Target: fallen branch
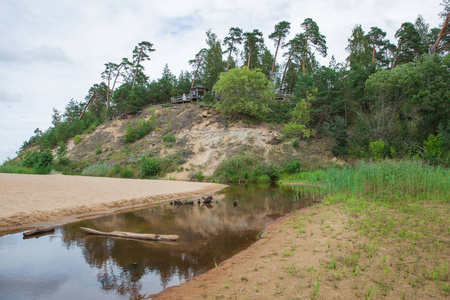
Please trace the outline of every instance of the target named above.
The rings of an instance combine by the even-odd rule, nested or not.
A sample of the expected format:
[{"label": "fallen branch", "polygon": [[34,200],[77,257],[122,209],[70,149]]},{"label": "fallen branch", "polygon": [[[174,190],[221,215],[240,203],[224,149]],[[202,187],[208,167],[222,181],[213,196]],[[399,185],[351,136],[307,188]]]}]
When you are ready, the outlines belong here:
[{"label": "fallen branch", "polygon": [[174,241],[178,239],[180,237],[177,235],[169,235],[147,234],[142,234],[126,232],[119,231],[107,232],[98,231],[93,229],[82,227],[80,227],[80,229],[91,234],[107,236],[134,239],[142,240],[163,241]]},{"label": "fallen branch", "polygon": [[26,237],[43,233],[54,232],[54,227],[45,227],[47,228],[43,228],[31,230],[23,233],[23,236]]}]

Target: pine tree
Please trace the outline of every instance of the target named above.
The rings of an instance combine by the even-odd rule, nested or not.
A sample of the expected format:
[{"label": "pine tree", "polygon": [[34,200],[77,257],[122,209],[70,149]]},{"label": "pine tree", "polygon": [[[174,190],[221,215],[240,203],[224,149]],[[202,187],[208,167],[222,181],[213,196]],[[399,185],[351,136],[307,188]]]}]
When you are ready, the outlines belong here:
[{"label": "pine tree", "polygon": [[269,38],[274,40],[276,45],[276,49],[273,61],[272,68],[270,75],[270,79],[272,82],[272,79],[275,67],[276,60],[278,52],[280,46],[280,44],[283,49],[283,45],[284,46],[282,42],[287,35],[289,34],[290,24],[290,23],[286,21],[282,21],[275,26],[275,30],[270,36],[269,34]]},{"label": "pine tree", "polygon": [[409,22],[406,22],[401,25],[400,29],[396,32],[395,36],[398,40],[397,49],[397,54],[394,60],[393,67],[398,63],[407,63],[413,61],[414,57],[418,57],[427,52],[426,51],[419,33],[416,29],[413,24]]},{"label": "pine tree", "polygon": [[134,88],[136,80],[138,74],[138,70],[143,71],[144,67],[140,64],[146,60],[150,60],[149,56],[150,55],[148,54],[156,50],[151,48],[153,44],[147,41],[142,41],[137,45],[133,51],[133,66],[135,69],[134,77],[133,78],[132,89]]},{"label": "pine tree", "polygon": [[207,37],[206,42],[209,47],[206,52],[204,59],[204,75],[203,82],[204,86],[208,89],[212,89],[213,86],[217,81],[219,77],[220,73],[225,71],[225,63],[222,58],[223,53],[221,46],[221,41],[217,37],[217,35],[210,30],[206,31]]},{"label": "pine tree", "polygon": [[224,39],[223,44],[224,46],[228,46],[226,51],[224,52],[228,52],[228,58],[227,63],[226,72],[228,72],[230,64],[231,57],[233,52],[237,52],[236,44],[241,44],[243,39],[242,34],[243,36],[243,32],[242,29],[236,27],[232,27],[229,31],[229,36],[228,36]]},{"label": "pine tree", "polygon": [[[247,64],[247,68],[251,69],[250,68],[251,64],[254,68],[259,66],[258,60],[258,56],[260,53],[261,48],[264,41],[262,32],[256,29],[255,29],[251,32],[247,32],[243,34],[246,38],[244,45],[245,53],[248,57]],[[251,57],[256,57],[256,59],[252,60]]]},{"label": "pine tree", "polygon": [[300,34],[300,38],[303,43],[303,47],[301,48],[302,56],[302,66],[303,74],[307,73],[306,72],[307,60],[312,61],[313,56],[312,47],[320,54],[325,57],[327,55],[327,51],[326,40],[325,36],[320,33],[317,23],[310,18],[306,18],[301,25],[304,31],[304,32]]}]

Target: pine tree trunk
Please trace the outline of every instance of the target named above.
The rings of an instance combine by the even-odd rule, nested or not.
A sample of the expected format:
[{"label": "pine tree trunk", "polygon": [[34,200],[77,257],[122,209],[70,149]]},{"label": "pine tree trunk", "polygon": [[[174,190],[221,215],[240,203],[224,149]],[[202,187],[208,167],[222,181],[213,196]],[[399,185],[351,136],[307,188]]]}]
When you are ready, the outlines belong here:
[{"label": "pine tree trunk", "polygon": [[434,54],[437,51],[438,45],[442,39],[445,34],[444,33],[450,21],[450,14],[448,14],[439,34],[435,44],[430,47],[430,54]]},{"label": "pine tree trunk", "polygon": [[111,93],[110,86],[110,82],[111,74],[109,74],[108,77],[108,82],[107,95],[106,93],[107,99],[107,105],[105,115],[105,122],[107,118],[107,117],[109,102],[110,97]]},{"label": "pine tree trunk", "polygon": [[232,43],[229,54],[227,65],[226,72],[228,72],[231,58],[232,51],[233,47],[233,43]]},{"label": "pine tree trunk", "polygon": [[371,45],[373,46],[373,54],[372,52],[373,56],[372,59],[372,63],[375,63],[375,53],[376,55],[375,48],[375,44]]},{"label": "pine tree trunk", "polygon": [[96,92],[93,93],[95,94],[93,94],[84,108],[79,118],[79,120],[81,120],[86,110],[92,101],[95,97],[96,96]]},{"label": "pine tree trunk", "polygon": [[279,89],[281,93],[283,83],[285,78],[286,73],[288,68],[289,62],[290,64],[291,54],[289,54],[288,60],[286,64],[285,69],[283,73],[282,79],[280,84],[280,88]]},{"label": "pine tree trunk", "polygon": [[203,59],[203,56],[202,56],[197,66],[196,70],[194,74],[193,82],[192,83],[191,88],[193,88],[195,83],[196,77],[200,66]]},{"label": "pine tree trunk", "polygon": [[247,68],[250,69],[250,60],[252,53],[252,49],[250,46],[249,48],[250,52],[249,50],[249,55],[248,59]]},{"label": "pine tree trunk", "polygon": [[117,73],[114,81],[113,86],[109,95],[109,97],[107,97],[107,103],[105,115],[105,121],[107,120],[108,112],[113,91],[114,91],[117,80],[120,74],[120,71],[123,66],[123,64],[122,64],[117,71]]},{"label": "pine tree trunk", "polygon": [[137,78],[138,67],[140,63],[141,51],[139,54],[137,63],[134,77],[133,79],[132,88],[133,89],[135,84],[136,76]]},{"label": "pine tree trunk", "polygon": [[307,50],[308,40],[306,37],[305,42],[305,47],[302,57],[302,65],[303,75],[307,74],[306,73],[306,65],[305,67],[306,61],[306,52]]},{"label": "pine tree trunk", "polygon": [[391,69],[395,69],[394,68],[396,64],[397,59],[399,55],[396,55],[394,58],[393,63],[391,67]]},{"label": "pine tree trunk", "polygon": [[276,59],[279,47],[281,41],[281,37],[280,36],[278,41],[276,50],[273,63],[270,77],[270,81],[272,81],[273,77],[274,67],[275,67]]}]

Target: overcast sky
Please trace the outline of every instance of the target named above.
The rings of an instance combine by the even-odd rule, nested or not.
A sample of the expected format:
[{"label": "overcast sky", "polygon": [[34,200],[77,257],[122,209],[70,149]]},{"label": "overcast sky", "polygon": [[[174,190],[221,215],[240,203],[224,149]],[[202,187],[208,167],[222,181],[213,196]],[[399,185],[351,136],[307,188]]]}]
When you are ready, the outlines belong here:
[{"label": "overcast sky", "polygon": [[[371,26],[377,26],[387,32],[390,40],[395,43],[394,34],[403,22],[413,22],[420,13],[431,27],[437,27],[441,22],[437,16],[442,9],[441,0],[241,0],[201,0],[197,1],[177,0],[132,0],[76,0],[0,0],[0,165],[7,157],[12,158],[23,142],[31,137],[36,127],[45,130],[51,125],[52,107],[62,112],[69,100],[83,101],[90,87],[101,80],[100,76],[107,62],[120,63],[123,57],[131,58],[134,47],[141,41],[153,42],[155,52],[151,53],[151,61],[145,63],[145,73],[152,79],[159,78],[166,62],[174,75],[178,76],[181,70],[192,70],[188,62],[205,44],[205,30],[211,28],[222,41],[230,27],[240,27],[245,31],[260,30],[269,49],[273,49],[273,42],[267,38],[279,21],[291,22],[291,38],[300,31],[300,24],[307,18],[312,18],[318,25],[322,34],[327,37],[328,57],[319,61],[327,65],[333,54],[338,62],[344,62],[347,55],[345,48],[352,29],[357,24],[361,24],[367,33]],[[282,63],[281,55],[277,62]]]}]

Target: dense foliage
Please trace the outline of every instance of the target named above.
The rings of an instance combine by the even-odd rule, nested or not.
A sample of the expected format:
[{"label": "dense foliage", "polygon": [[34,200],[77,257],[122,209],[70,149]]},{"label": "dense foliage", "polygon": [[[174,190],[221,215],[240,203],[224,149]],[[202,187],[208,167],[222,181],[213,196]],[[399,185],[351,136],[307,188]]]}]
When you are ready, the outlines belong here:
[{"label": "dense foliage", "polygon": [[244,66],[242,69],[235,68],[226,73],[222,73],[214,88],[215,92],[221,95],[221,100],[216,106],[218,110],[227,116],[234,117],[245,117],[251,119],[256,119],[263,120],[270,111],[268,104],[271,99],[275,96],[272,85],[265,75],[259,69],[251,70]]},{"label": "dense foliage", "polygon": [[272,164],[265,164],[261,159],[256,156],[244,153],[242,153],[224,160],[218,169],[214,173],[212,177],[215,181],[222,182],[274,182],[278,180],[280,175],[280,171],[279,168]]},{"label": "dense foliage", "polygon": [[127,143],[132,143],[148,134],[153,130],[154,124],[154,119],[150,120],[139,120],[134,124],[130,124],[128,125],[126,133],[124,137],[124,142]]},{"label": "dense foliage", "polygon": [[[391,43],[382,28],[372,27],[367,33],[361,25],[356,25],[349,34],[347,47],[348,57],[345,62],[339,63],[332,57],[329,66],[321,66],[314,55],[327,56],[326,38],[320,31],[319,24],[307,17],[301,24],[300,32],[292,32],[294,38],[288,39],[292,23],[283,21],[274,26],[275,31],[268,36],[277,48],[273,55],[266,46],[263,33],[257,29],[247,31],[233,26],[222,42],[210,29],[206,31],[205,47],[200,50],[190,62],[193,71],[182,71],[178,78],[165,65],[160,79],[150,81],[141,62],[151,59],[153,43],[143,41],[134,48],[131,59],[125,58],[119,63],[107,62],[101,76],[103,82],[91,85],[84,102],[70,100],[63,113],[53,109],[52,126],[43,132],[37,127],[34,135],[22,145],[19,154],[26,153],[27,148],[42,152],[63,145],[72,137],[76,144],[84,140],[83,134],[93,132],[98,125],[114,117],[137,113],[149,105],[168,102],[171,97],[189,93],[191,86],[202,84],[209,90],[203,98],[228,117],[286,124],[282,134],[295,145],[299,140],[327,136],[334,139],[333,154],[376,158],[420,157],[432,164],[450,165],[450,68],[449,43],[450,29],[446,22],[439,28],[430,28],[420,14],[415,22],[404,22],[395,33],[396,43]],[[151,124],[143,122],[128,126],[125,143],[131,143],[149,133],[153,128]],[[445,21],[450,10],[448,1],[443,1],[444,10],[439,16]],[[294,97],[275,100],[276,93],[294,93]],[[21,161],[24,167],[35,168],[30,162],[31,153]],[[44,159],[41,164],[36,168],[45,169]],[[284,61],[280,65],[277,61],[281,56]],[[215,103],[215,95],[222,99]]]}]

